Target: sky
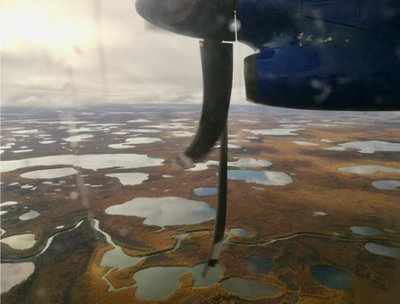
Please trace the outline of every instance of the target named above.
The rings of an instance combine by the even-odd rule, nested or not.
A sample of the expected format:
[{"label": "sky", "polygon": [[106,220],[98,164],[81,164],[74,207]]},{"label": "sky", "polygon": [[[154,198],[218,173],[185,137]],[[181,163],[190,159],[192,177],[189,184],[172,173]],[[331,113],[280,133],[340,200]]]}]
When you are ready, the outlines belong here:
[{"label": "sky", "polygon": [[[1,106],[61,107],[98,105],[108,103],[128,104],[159,103],[202,103],[202,82],[199,43],[197,39],[187,37],[161,31],[151,30],[135,10],[135,0],[108,1],[104,0],[1,0]],[[243,103],[245,99],[243,72],[243,59],[254,52],[249,47],[235,42],[234,51],[234,82],[232,96],[232,103]]]}]

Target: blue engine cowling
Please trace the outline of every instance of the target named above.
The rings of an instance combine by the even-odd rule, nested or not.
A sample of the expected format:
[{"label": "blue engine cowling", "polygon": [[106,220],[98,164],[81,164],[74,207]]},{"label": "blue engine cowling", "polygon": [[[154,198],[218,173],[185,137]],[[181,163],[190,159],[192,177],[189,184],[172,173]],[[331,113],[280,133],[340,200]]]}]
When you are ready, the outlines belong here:
[{"label": "blue engine cowling", "polygon": [[236,0],[236,15],[241,24],[237,39],[260,51],[245,59],[245,77],[247,97],[254,102],[271,105],[295,108],[337,110],[400,110],[400,4],[394,1],[364,0]]}]

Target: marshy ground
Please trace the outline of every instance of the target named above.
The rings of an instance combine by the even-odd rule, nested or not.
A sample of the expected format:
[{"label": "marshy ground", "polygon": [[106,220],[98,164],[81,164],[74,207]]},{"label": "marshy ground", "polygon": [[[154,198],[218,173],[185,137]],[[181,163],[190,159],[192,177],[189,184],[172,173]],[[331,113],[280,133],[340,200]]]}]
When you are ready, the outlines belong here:
[{"label": "marshy ground", "polygon": [[218,152],[215,148],[208,157],[191,169],[184,170],[175,166],[171,160],[187,146],[196,129],[201,107],[185,105],[141,106],[136,105],[53,110],[3,109],[1,120],[1,231],[2,303],[350,303],[397,303],[400,293],[400,119],[399,113],[370,113],[298,111],[252,105],[232,107],[229,120],[229,169],[227,235],[219,265],[205,280],[199,274],[208,257],[214,224]]}]

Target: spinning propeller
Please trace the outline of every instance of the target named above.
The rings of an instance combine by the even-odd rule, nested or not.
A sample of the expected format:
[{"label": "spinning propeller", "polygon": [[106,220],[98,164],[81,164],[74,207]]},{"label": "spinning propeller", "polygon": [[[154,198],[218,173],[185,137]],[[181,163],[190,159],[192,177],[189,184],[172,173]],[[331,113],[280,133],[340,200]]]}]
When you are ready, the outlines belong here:
[{"label": "spinning propeller", "polygon": [[[247,98],[258,103],[293,108],[327,110],[400,110],[400,9],[396,1],[349,0],[345,1],[282,0],[136,0],[136,9],[141,16],[152,24],[166,30],[201,39],[200,45],[203,77],[203,108],[197,132],[188,148],[176,160],[185,168],[205,156],[219,138],[221,139],[217,214],[213,246],[208,263],[210,267],[216,264],[223,242],[225,227],[227,183],[227,118],[232,87],[233,49],[232,43],[237,35],[238,40],[254,47],[258,52],[245,58],[245,81]],[[236,34],[233,29],[235,14],[241,23],[241,28]]]},{"label": "spinning propeller", "polygon": [[233,44],[228,42],[235,40],[235,33],[231,30],[234,19],[234,2],[230,0],[217,1],[207,0],[137,0],[136,5],[137,12],[149,22],[164,29],[181,34],[203,39],[200,43],[203,79],[203,108],[197,132],[191,144],[177,159],[178,163],[185,167],[189,167],[197,160],[201,159],[213,146],[220,137],[221,139],[218,198],[218,204],[213,245],[208,265],[213,266],[217,263],[219,254],[222,248],[222,243],[224,238],[226,211],[227,183],[227,133],[226,126],[232,87],[233,65]]},{"label": "spinning propeller", "polygon": [[137,0],[136,5],[137,12],[149,22],[164,29],[180,34],[203,39],[200,43],[203,79],[203,107],[199,127],[193,141],[183,154],[178,158],[178,162],[185,167],[189,167],[195,161],[204,156],[214,145],[220,136],[225,125],[228,113],[232,84],[233,62],[233,45],[224,41],[234,41],[235,33],[229,29],[234,20],[234,1],[228,0]]}]

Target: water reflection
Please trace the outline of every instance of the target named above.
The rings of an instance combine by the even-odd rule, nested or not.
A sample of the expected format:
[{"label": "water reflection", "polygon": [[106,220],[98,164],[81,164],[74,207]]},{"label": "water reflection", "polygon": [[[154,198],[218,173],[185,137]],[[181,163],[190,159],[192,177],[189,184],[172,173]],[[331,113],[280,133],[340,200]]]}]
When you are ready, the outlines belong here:
[{"label": "water reflection", "polygon": [[144,123],[151,122],[150,120],[146,119],[132,119],[134,120],[125,121],[128,123]]},{"label": "water reflection", "polygon": [[251,134],[258,135],[264,135],[283,136],[295,136],[299,134],[295,133],[297,131],[302,130],[302,128],[274,128],[272,129],[257,129],[255,130],[245,129],[242,131],[253,133]]},{"label": "water reflection", "polygon": [[96,170],[110,168],[119,168],[128,169],[158,166],[162,164],[164,160],[160,158],[153,158],[146,155],[130,153],[128,154],[102,154],[72,155],[70,154],[29,158],[18,160],[0,161],[0,165],[2,169],[2,172],[7,172],[28,167],[41,166],[70,165],[74,165],[86,169]]},{"label": "water reflection", "polygon": [[374,181],[372,184],[375,188],[383,190],[395,190],[400,187],[400,181],[398,180],[380,180],[378,181]]},{"label": "water reflection", "polygon": [[32,210],[28,211],[30,212],[25,213],[20,216],[19,215],[19,220],[24,221],[33,219],[39,216],[41,214],[36,211]]},{"label": "water reflection", "polygon": [[35,236],[36,235],[32,234],[28,233],[29,234],[25,234],[15,235],[1,239],[0,242],[6,244],[10,247],[17,250],[23,250],[32,248],[35,244],[36,243]]},{"label": "water reflection", "polygon": [[370,154],[374,153],[378,151],[389,152],[399,152],[400,150],[400,144],[398,143],[393,143],[389,142],[372,140],[373,141],[357,141],[339,144],[338,146],[342,147],[345,149],[356,149],[360,153]]},{"label": "water reflection", "polygon": [[228,170],[228,178],[232,180],[239,180],[244,181],[247,183],[253,183],[265,185],[277,186],[281,186],[289,184],[293,182],[293,179],[287,174],[283,172],[262,171],[248,170]]},{"label": "water reflection", "polygon": [[133,277],[136,282],[137,290],[136,288],[135,297],[141,300],[158,300],[163,299],[174,293],[180,284],[179,276],[185,271],[184,267],[176,266],[172,266],[168,267],[153,267],[142,270],[135,273]]},{"label": "water reflection", "polygon": [[400,259],[400,248],[392,247],[379,244],[370,242],[365,244],[365,248],[371,253],[387,257],[396,259]]},{"label": "water reflection", "polygon": [[45,145],[49,144],[52,144],[57,142],[53,140],[44,140],[39,142],[41,144],[47,144]]},{"label": "water reflection", "polygon": [[240,158],[237,161],[233,162],[228,162],[228,166],[240,167],[244,168],[259,167],[268,167],[272,165],[272,163],[268,161],[255,159],[253,158]]},{"label": "water reflection", "polygon": [[132,138],[128,138],[126,141],[126,144],[148,144],[158,142],[162,141],[161,140],[160,138],[146,137],[136,137]]},{"label": "water reflection", "polygon": [[215,210],[206,203],[202,201],[189,200],[178,197],[162,197],[158,198],[146,197],[138,197],[122,204],[112,206],[107,208],[105,212],[110,215],[136,216],[145,218],[144,224],[149,225],[156,225],[160,226],[173,225],[181,225],[198,224],[213,219],[215,216]]},{"label": "water reflection", "polygon": [[175,131],[171,132],[172,135],[176,137],[191,137],[195,134],[193,132],[185,131]]},{"label": "water reflection", "polygon": [[190,271],[194,278],[194,286],[197,287],[202,287],[210,285],[216,283],[221,277],[224,271],[224,268],[219,264],[218,264],[213,267],[207,267],[207,275],[205,276],[202,275],[203,271],[206,266],[206,264],[199,264],[190,269]]},{"label": "water reflection", "polygon": [[158,125],[151,125],[143,126],[143,128],[149,128],[162,129],[169,130],[184,129],[193,128],[193,127],[181,122],[171,122],[169,123],[161,123]]},{"label": "water reflection", "polygon": [[327,213],[322,211],[314,211],[313,214],[314,217],[325,216],[327,215]]},{"label": "water reflection", "polygon": [[139,129],[130,129],[129,131],[133,132],[142,133],[160,133],[161,131],[162,130],[152,129],[146,129],[143,128]]},{"label": "water reflection", "polygon": [[111,236],[100,228],[100,222],[96,219],[92,219],[90,223],[93,228],[97,231],[101,233],[106,239],[107,243],[111,245],[113,248],[103,254],[99,265],[103,267],[107,267],[111,268],[101,277],[107,283],[108,287],[108,291],[116,291],[117,289],[108,281],[107,277],[109,273],[115,270],[122,269],[133,265],[138,263],[144,259],[143,257],[130,256],[124,253],[121,247],[115,244],[112,240]]},{"label": "water reflection", "polygon": [[5,207],[16,205],[19,203],[15,201],[7,201],[5,202],[4,202],[0,204],[0,208]]},{"label": "water reflection", "polygon": [[361,174],[372,174],[381,172],[386,173],[400,173],[400,168],[396,168],[392,167],[377,165],[357,165],[359,166],[355,166],[343,167],[339,168],[340,171],[348,173]]},{"label": "water reflection", "polygon": [[144,258],[132,256],[125,254],[120,246],[115,246],[114,248],[106,252],[103,256],[100,263],[100,266],[103,266],[110,267],[118,269],[122,269],[135,264]]},{"label": "water reflection", "polygon": [[241,237],[246,238],[250,237],[251,233],[246,229],[244,228],[237,227],[229,229],[229,233],[228,234],[229,238],[234,237]]},{"label": "water reflection", "polygon": [[177,290],[180,285],[180,277],[183,273],[188,272],[192,274],[194,279],[194,287],[200,287],[207,286],[217,282],[223,272],[223,268],[218,264],[214,267],[208,269],[207,275],[204,279],[201,274],[206,264],[200,264],[193,267],[181,266],[164,266],[150,267],[136,272],[133,277],[136,282],[136,290],[135,297],[142,300],[161,300],[173,294]]},{"label": "water reflection", "polygon": [[43,170],[39,170],[28,172],[21,174],[21,177],[25,178],[34,179],[51,179],[64,177],[76,174],[79,172],[75,169],[66,167],[66,168],[49,169]]},{"label": "water reflection", "polygon": [[123,143],[119,143],[117,144],[109,144],[108,147],[114,149],[128,149],[136,147],[134,145],[130,145]]},{"label": "water reflection", "polygon": [[273,265],[272,260],[261,256],[256,255],[252,255],[245,258],[246,266],[247,264],[247,269],[251,272],[258,274],[264,275],[266,274],[272,269]]},{"label": "water reflection", "polygon": [[112,174],[106,174],[106,176],[119,178],[118,179],[122,185],[138,185],[147,180],[148,180],[149,175],[144,173],[114,173]]},{"label": "water reflection", "polygon": [[301,146],[318,146],[318,144],[306,141],[291,141],[294,143]]},{"label": "water reflection", "polygon": [[366,226],[353,226],[352,225],[351,230],[353,233],[366,236],[371,235],[377,235],[381,233],[382,232],[378,229]]},{"label": "water reflection", "polygon": [[74,135],[67,138],[63,138],[64,141],[73,142],[71,143],[78,142],[85,141],[85,140],[93,138],[93,135],[91,134],[80,134],[78,135]]},{"label": "water reflection", "polygon": [[193,191],[195,195],[202,196],[206,196],[213,195],[217,193],[217,188],[215,187],[198,187],[200,188],[195,188]]},{"label": "water reflection", "polygon": [[265,297],[272,297],[277,295],[281,291],[274,286],[258,281],[233,277],[228,279],[221,282],[221,286],[226,290],[231,292],[236,295],[242,298],[247,298],[249,299]]},{"label": "water reflection", "polygon": [[24,262],[20,263],[1,263],[1,293],[4,293],[8,291],[13,287],[19,284],[24,281],[33,273],[35,269],[35,265],[31,262]]}]

